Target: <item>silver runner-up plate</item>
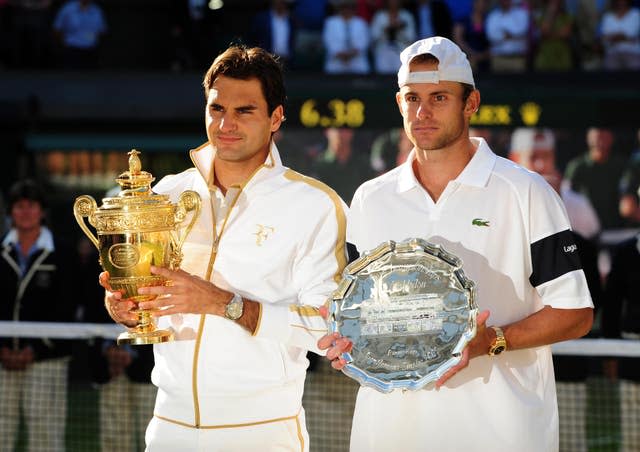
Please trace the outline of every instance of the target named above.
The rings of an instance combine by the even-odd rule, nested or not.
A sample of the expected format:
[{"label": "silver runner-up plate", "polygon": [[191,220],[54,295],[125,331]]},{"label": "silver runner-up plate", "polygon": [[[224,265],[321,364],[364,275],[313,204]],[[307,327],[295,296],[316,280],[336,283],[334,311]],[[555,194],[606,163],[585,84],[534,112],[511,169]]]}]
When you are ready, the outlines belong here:
[{"label": "silver runner-up plate", "polygon": [[475,300],[475,284],[463,274],[461,259],[446,251],[440,246],[418,238],[397,242],[389,241],[366,253],[345,268],[341,282],[330,300],[330,329],[353,341],[351,352],[341,354],[347,363],[342,372],[362,384],[385,393],[398,389],[417,390],[438,379],[461,360],[463,348],[476,334],[477,306]]}]

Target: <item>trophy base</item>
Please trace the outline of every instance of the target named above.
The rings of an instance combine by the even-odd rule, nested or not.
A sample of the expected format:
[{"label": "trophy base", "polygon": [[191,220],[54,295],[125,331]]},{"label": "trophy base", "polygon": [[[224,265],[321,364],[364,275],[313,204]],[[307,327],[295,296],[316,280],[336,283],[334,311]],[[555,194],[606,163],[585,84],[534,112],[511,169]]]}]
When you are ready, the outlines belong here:
[{"label": "trophy base", "polygon": [[168,330],[155,330],[148,332],[140,332],[130,331],[124,332],[117,337],[117,345],[149,345],[163,343],[172,341],[174,338],[173,332]]}]

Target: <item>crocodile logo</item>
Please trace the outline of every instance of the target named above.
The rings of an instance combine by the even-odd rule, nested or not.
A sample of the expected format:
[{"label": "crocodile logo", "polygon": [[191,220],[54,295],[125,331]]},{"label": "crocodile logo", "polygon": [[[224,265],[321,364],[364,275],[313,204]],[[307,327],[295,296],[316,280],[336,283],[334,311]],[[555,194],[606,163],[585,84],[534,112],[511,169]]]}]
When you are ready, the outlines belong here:
[{"label": "crocodile logo", "polygon": [[491,225],[490,224],[489,220],[485,220],[481,218],[474,218],[472,221],[472,225],[477,226],[484,227],[488,227]]}]

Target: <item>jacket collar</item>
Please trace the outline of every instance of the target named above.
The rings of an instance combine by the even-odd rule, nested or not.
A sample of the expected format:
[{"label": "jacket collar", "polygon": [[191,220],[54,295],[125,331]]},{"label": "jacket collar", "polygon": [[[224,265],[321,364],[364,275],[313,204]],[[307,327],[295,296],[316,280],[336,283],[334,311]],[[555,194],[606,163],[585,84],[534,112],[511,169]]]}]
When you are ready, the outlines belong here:
[{"label": "jacket collar", "polygon": [[[270,149],[264,163],[258,167],[250,177],[237,187],[244,190],[263,180],[281,173],[285,170],[281,160],[279,152],[275,143],[271,141]],[[208,141],[199,147],[190,151],[190,157],[195,167],[210,189],[214,186],[213,174],[213,170],[215,163],[215,149]]]},{"label": "jacket collar", "polygon": [[[455,181],[460,184],[477,187],[482,187],[486,186],[496,161],[496,156],[491,150],[486,142],[483,138],[472,137],[471,140],[476,146],[476,150],[471,159],[460,174],[456,177]],[[420,186],[413,170],[413,162],[415,159],[415,150],[412,150],[406,160],[401,166],[397,186],[397,192],[401,193]]]},{"label": "jacket collar", "polygon": [[[39,249],[46,250],[50,252],[53,252],[55,248],[54,245],[53,236],[49,228],[45,226],[41,226],[41,231],[39,236],[34,246],[36,250]],[[3,247],[12,246],[16,246],[18,243],[18,235],[16,229],[12,228],[5,237],[2,242]]]}]

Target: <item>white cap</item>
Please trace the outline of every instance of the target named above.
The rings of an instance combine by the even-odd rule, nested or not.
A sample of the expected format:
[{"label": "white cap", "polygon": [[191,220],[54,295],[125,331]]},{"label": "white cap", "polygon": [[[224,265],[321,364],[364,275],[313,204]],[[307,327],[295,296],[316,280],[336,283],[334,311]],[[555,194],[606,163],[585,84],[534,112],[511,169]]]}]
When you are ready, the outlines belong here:
[{"label": "white cap", "polygon": [[[400,88],[405,85],[411,83],[437,83],[441,80],[460,82],[471,85],[475,87],[472,70],[465,53],[454,43],[445,37],[435,36],[417,41],[403,50],[400,55],[401,66],[398,72],[398,84]],[[417,56],[423,54],[431,54],[437,58],[439,62],[437,71],[432,71],[410,72],[409,67],[412,60]]]},{"label": "white cap", "polygon": [[515,153],[528,152],[535,150],[544,150],[555,151],[555,138],[553,132],[549,129],[517,128],[512,132],[511,139],[510,151]]}]

